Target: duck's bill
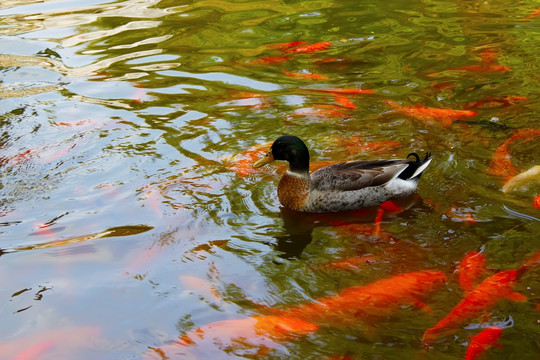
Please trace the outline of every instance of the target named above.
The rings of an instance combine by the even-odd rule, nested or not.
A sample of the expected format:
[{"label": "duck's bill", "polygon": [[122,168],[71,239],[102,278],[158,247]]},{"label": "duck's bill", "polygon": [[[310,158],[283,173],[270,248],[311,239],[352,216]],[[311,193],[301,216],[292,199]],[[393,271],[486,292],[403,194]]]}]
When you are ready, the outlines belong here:
[{"label": "duck's bill", "polygon": [[252,164],[253,168],[257,168],[272,162],[275,160],[271,151],[269,151],[265,156],[254,163]]}]

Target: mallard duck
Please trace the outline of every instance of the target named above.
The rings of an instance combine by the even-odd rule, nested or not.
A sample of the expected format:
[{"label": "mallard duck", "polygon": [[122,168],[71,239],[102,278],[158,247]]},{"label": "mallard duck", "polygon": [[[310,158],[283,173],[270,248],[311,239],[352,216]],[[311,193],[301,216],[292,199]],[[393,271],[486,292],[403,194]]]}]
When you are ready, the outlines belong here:
[{"label": "mallard duck", "polygon": [[[278,197],[281,204],[286,208],[293,210],[313,213],[347,211],[377,205],[388,200],[400,198],[411,195],[415,192],[420,176],[432,160],[432,156],[428,153],[422,161],[416,153],[409,154],[406,159],[365,161],[361,160],[341,162],[323,167],[309,174],[309,164],[310,160],[308,148],[300,138],[290,135],[285,135],[276,139],[265,156],[253,164],[254,169],[277,160],[284,160],[289,162],[289,168],[282,177],[278,186]],[[415,158],[410,161],[409,157]]]}]

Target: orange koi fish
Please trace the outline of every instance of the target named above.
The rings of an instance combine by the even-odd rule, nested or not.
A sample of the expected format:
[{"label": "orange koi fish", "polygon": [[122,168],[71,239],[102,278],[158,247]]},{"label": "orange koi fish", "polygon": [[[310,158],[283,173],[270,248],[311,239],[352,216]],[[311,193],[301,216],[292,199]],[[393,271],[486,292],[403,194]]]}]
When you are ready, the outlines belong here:
[{"label": "orange koi fish", "polygon": [[491,65],[487,66],[479,65],[470,65],[472,66],[467,66],[452,68],[449,70],[464,70],[468,71],[485,72],[502,72],[510,70],[510,68],[505,66],[499,65]]},{"label": "orange koi fish", "polygon": [[510,69],[506,66],[496,65],[491,65],[496,59],[496,53],[491,49],[486,49],[481,55],[481,65],[476,65],[453,68],[450,70],[462,70],[484,72],[491,72],[506,71]]},{"label": "orange koi fish", "polygon": [[519,279],[521,272],[514,270],[503,270],[487,278],[478,285],[471,291],[465,295],[464,299],[453,308],[448,314],[433,327],[427,330],[424,334],[422,341],[424,345],[428,346],[441,336],[448,335],[454,332],[461,326],[467,323],[481,314],[495,307],[499,300],[503,298],[508,298],[515,301],[525,301],[526,297],[520,294],[511,291]]},{"label": "orange koi fish", "polygon": [[343,112],[343,109],[339,107],[330,105],[314,105],[313,107],[298,109],[293,112],[290,116],[294,117],[303,116],[320,117],[325,119],[328,118],[347,118],[351,116]]},{"label": "orange koi fish", "polygon": [[458,281],[461,287],[467,292],[469,292],[473,290],[478,280],[480,275],[485,271],[485,258],[483,254],[479,252],[472,252],[465,255],[465,256],[457,267],[456,270],[458,277]]},{"label": "orange koi fish", "polygon": [[380,153],[388,152],[402,145],[398,142],[394,141],[384,141],[374,142],[368,143],[364,142],[362,137],[357,135],[347,137],[337,139],[337,141],[347,149],[349,155],[355,155],[361,152],[368,152],[372,153],[377,152],[382,152]]},{"label": "orange koi fish", "polygon": [[326,42],[322,42],[295,47],[287,49],[286,50],[286,51],[294,53],[309,53],[321,51],[326,50],[330,48],[333,42],[327,41]]},{"label": "orange koi fish", "polygon": [[412,106],[401,106],[390,100],[386,102],[396,111],[404,114],[417,120],[440,123],[442,126],[447,127],[457,120],[463,120],[477,115],[476,112],[469,110],[459,110],[444,108],[431,108],[420,105]]},{"label": "orange koi fish", "polygon": [[536,196],[533,200],[533,205],[535,208],[540,210],[540,194]]},{"label": "orange koi fish", "polygon": [[359,318],[387,316],[406,305],[412,305],[424,309],[430,309],[421,299],[444,283],[447,279],[444,273],[431,270],[424,270],[415,272],[401,274],[387,279],[380,280],[364,286],[356,286],[347,288],[334,295],[314,300],[313,302],[278,311],[278,315],[297,318],[316,323],[338,324],[357,323]]},{"label": "orange koi fish", "polygon": [[215,357],[224,351],[241,350],[244,356],[249,349],[257,355],[265,355],[269,350],[278,346],[280,342],[289,341],[295,338],[308,335],[317,331],[319,326],[300,319],[275,316],[255,316],[250,318],[218,321],[188,332],[177,340],[174,344],[152,349],[161,359],[178,358],[183,355],[198,355],[198,358],[207,358],[211,355]]},{"label": "orange koi fish", "polygon": [[526,19],[534,18],[538,16],[540,16],[540,8],[538,8],[532,11],[531,12],[528,16],[524,17]]},{"label": "orange koi fish", "polygon": [[494,346],[499,347],[503,346],[497,343],[502,333],[502,328],[498,326],[491,326],[482,330],[478,335],[474,336],[469,345],[465,356],[465,360],[473,360],[477,359],[485,353],[490,348]]},{"label": "orange koi fish", "polygon": [[326,89],[305,89],[309,91],[328,93],[342,95],[355,95],[368,94],[372,94],[376,93],[372,90],[356,88],[330,88]]},{"label": "orange koi fish", "polygon": [[492,157],[491,164],[486,173],[502,177],[508,180],[519,173],[518,169],[514,167],[511,161],[511,157],[508,146],[515,140],[529,140],[540,136],[540,129],[536,129],[525,128],[516,131],[513,135],[497,148]]},{"label": "orange koi fish", "polygon": [[229,169],[236,171],[239,175],[243,177],[255,171],[252,166],[252,163],[264,155],[271,143],[266,144],[258,145],[253,146],[241,153],[231,158],[225,158],[232,162],[228,165],[227,165]]},{"label": "orange koi fish", "polygon": [[384,202],[380,204],[379,203],[379,207],[388,212],[394,213],[398,213],[402,211],[403,210],[395,201],[391,200],[388,200]]},{"label": "orange koi fish", "polygon": [[302,41],[295,41],[293,42],[282,43],[266,45],[266,47],[279,49],[284,51],[288,49],[295,48],[308,44],[306,42]]},{"label": "orange koi fish", "polygon": [[257,60],[251,61],[246,64],[252,65],[271,64],[281,63],[286,62],[290,60],[290,58],[285,56],[277,56],[273,57],[264,57]]},{"label": "orange koi fish", "polygon": [[318,268],[325,269],[330,269],[353,270],[357,270],[362,267],[369,264],[377,262],[379,259],[374,256],[361,256],[359,257],[355,257],[342,260],[335,261],[328,264],[322,265]]},{"label": "orange koi fish", "polygon": [[463,108],[466,109],[475,108],[486,109],[490,109],[510,106],[520,101],[528,101],[530,98],[523,96],[506,96],[499,98],[489,97],[478,101],[468,105]]},{"label": "orange koi fish", "polygon": [[349,99],[349,98],[343,95],[335,95],[334,98],[337,104],[338,103],[340,106],[351,109],[355,109],[357,108]]},{"label": "orange koi fish", "polygon": [[282,72],[286,75],[292,77],[296,77],[304,79],[315,80],[327,80],[328,78],[327,76],[319,74],[297,73],[288,72],[282,68]]},{"label": "orange koi fish", "polygon": [[519,272],[523,272],[529,270],[534,267],[540,265],[540,251],[539,251],[534,254],[522,264],[518,270]]}]

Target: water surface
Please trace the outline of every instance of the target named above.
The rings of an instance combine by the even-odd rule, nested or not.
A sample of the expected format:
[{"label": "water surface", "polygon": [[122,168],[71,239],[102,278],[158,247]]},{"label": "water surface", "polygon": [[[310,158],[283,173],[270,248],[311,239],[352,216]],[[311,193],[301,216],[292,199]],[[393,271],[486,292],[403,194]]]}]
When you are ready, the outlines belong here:
[{"label": "water surface", "polygon": [[[483,251],[490,271],[516,268],[540,248],[540,212],[532,203],[540,188],[532,180],[514,192],[502,193],[505,177],[493,171],[492,154],[521,129],[540,129],[538,101],[540,18],[534,14],[535,1],[391,1],[78,1],[8,0],[0,4],[0,236],[0,318],[0,347],[3,357],[27,356],[38,359],[134,359],[157,355],[149,349],[167,345],[190,330],[226,319],[240,319],[262,314],[255,304],[285,308],[335,293],[347,287],[366,284],[407,272],[429,269],[447,273],[449,281],[425,300],[434,311],[430,314],[410,306],[369,324],[324,325],[315,333],[284,342],[259,357],[271,359],[324,359],[340,355],[356,359],[463,359],[470,336],[490,325],[503,326],[502,347],[489,350],[489,359],[539,358],[539,271],[525,273],[515,290],[527,296],[527,302],[500,301],[484,319],[475,319],[425,352],[421,343],[422,334],[444,316],[463,296],[453,270],[467,252]],[[378,209],[328,216],[299,215],[280,208],[275,191],[283,165],[251,170],[249,149],[258,144],[267,144],[286,132],[304,138],[315,161],[403,157],[412,152],[433,152],[434,160],[420,181],[418,196],[399,202],[404,211],[385,214],[381,226],[387,238],[352,230],[341,223],[372,227]],[[389,100],[401,105],[474,110],[478,115],[449,125],[411,118],[388,105]],[[539,164],[538,135],[513,140],[508,146],[512,164],[519,173]],[[377,260],[355,270],[325,270],[321,265],[357,256],[372,256]],[[343,98],[312,89],[365,88],[375,92]],[[329,44],[306,52],[288,53],[286,43]],[[248,357],[254,355],[241,347],[212,355],[217,358]],[[486,65],[505,66],[505,70],[486,71]]]}]

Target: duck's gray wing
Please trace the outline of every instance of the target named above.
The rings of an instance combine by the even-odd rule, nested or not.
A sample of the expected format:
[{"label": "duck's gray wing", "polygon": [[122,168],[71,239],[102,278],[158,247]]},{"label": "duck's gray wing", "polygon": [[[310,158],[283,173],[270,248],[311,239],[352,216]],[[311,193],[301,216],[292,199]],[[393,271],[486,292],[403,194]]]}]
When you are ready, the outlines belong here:
[{"label": "duck's gray wing", "polygon": [[319,169],[311,174],[312,185],[313,189],[321,191],[349,191],[358,190],[366,187],[383,185],[400,175],[408,166],[408,160],[378,160],[376,161],[351,161],[333,164]]}]

